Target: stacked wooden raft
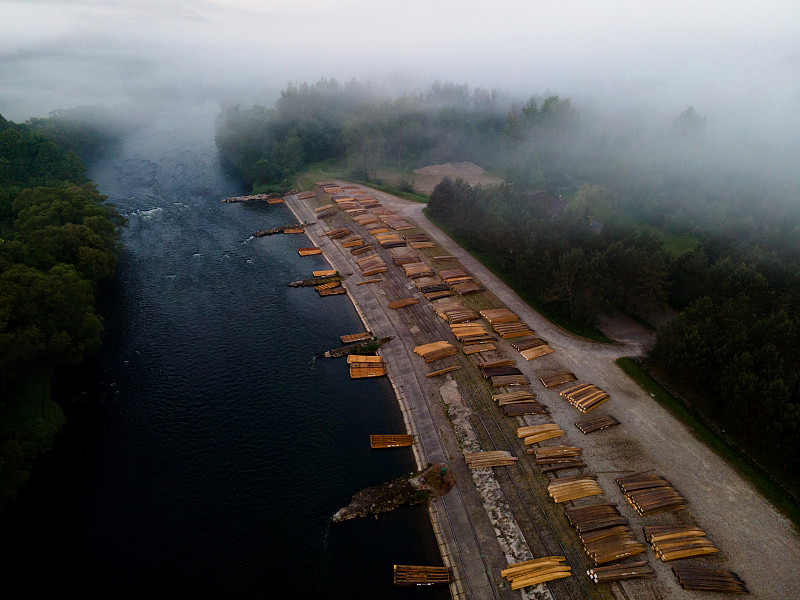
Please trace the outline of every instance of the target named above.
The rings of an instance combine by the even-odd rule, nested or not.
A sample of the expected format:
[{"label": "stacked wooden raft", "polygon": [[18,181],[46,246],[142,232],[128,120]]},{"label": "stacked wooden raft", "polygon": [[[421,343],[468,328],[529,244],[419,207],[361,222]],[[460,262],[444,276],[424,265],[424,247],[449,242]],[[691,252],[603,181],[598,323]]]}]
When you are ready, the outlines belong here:
[{"label": "stacked wooden raft", "polygon": [[355,355],[351,354],[346,358],[350,368],[350,375],[351,379],[368,378],[377,377],[386,375],[386,370],[382,357],[378,356],[373,356]]},{"label": "stacked wooden raft", "polygon": [[420,299],[414,298],[406,298],[404,299],[397,300],[388,303],[388,308],[393,309],[397,309],[412,305],[418,304]]},{"label": "stacked wooden raft", "polygon": [[510,310],[505,308],[499,309],[486,309],[480,311],[480,315],[491,324],[514,322],[520,320],[518,316]]},{"label": "stacked wooden raft", "polygon": [[318,292],[320,296],[328,296],[346,294],[345,288],[341,287],[341,282],[337,281],[334,281],[314,286],[314,289]]},{"label": "stacked wooden raft", "polygon": [[603,491],[598,484],[594,475],[579,475],[554,479],[548,485],[548,493],[554,502],[558,503],[575,500],[581,498],[603,494]]},{"label": "stacked wooden raft", "polygon": [[456,354],[458,349],[445,341],[440,341],[418,346],[414,348],[414,352],[423,357],[426,363],[435,361]]},{"label": "stacked wooden raft", "polygon": [[512,344],[526,360],[532,360],[554,352],[544,339],[534,337],[512,342]]},{"label": "stacked wooden raft", "polygon": [[582,454],[582,449],[573,446],[561,445],[531,449],[527,452],[534,454],[536,459],[536,464],[541,467],[543,473],[553,472],[570,469],[584,468],[586,465],[581,458]]},{"label": "stacked wooden raft", "polygon": [[[598,566],[646,553],[646,545],[637,541],[625,518],[621,516],[615,504],[607,503],[600,503],[584,506],[566,508],[565,513],[568,520],[577,530],[587,556]],[[653,571],[642,562],[623,565],[613,565],[620,570],[610,569],[597,572],[597,579],[589,572],[590,577],[597,582],[652,576]]]},{"label": "stacked wooden raft", "polygon": [[544,387],[547,388],[555,387],[560,385],[574,381],[577,379],[573,372],[561,372],[547,376],[543,376],[540,380]]},{"label": "stacked wooden raft", "polygon": [[373,334],[370,332],[362,332],[360,333],[343,335],[339,337],[343,345],[344,344],[350,344],[354,343],[368,340],[373,338]]},{"label": "stacked wooden raft", "polygon": [[414,283],[418,290],[420,290],[426,298],[431,301],[437,300],[448,297],[452,297],[453,293],[446,284],[442,283],[438,278],[428,276],[414,279]]},{"label": "stacked wooden raft", "polygon": [[399,234],[388,232],[386,233],[374,233],[374,236],[383,248],[393,248],[407,245],[405,241]]},{"label": "stacked wooden raft", "polygon": [[463,322],[461,323],[451,323],[450,326],[451,331],[458,340],[464,343],[482,342],[493,339],[486,330],[480,323],[471,323]]},{"label": "stacked wooden raft", "polygon": [[682,587],[687,590],[710,591],[741,594],[749,593],[744,583],[738,575],[731,571],[719,569],[682,566],[674,566],[672,569]]},{"label": "stacked wooden raft", "polygon": [[370,442],[371,448],[376,449],[402,447],[412,446],[413,440],[412,435],[402,434],[374,434],[370,436]]},{"label": "stacked wooden raft", "polygon": [[448,269],[439,271],[439,275],[450,288],[457,293],[462,296],[482,291],[485,289],[473,280],[473,277],[469,275],[462,269]]},{"label": "stacked wooden raft", "polygon": [[518,416],[526,414],[548,414],[547,408],[539,402],[535,400],[536,395],[528,391],[515,391],[492,395],[492,398],[500,407],[506,416]]},{"label": "stacked wooden raft", "polygon": [[514,590],[529,586],[536,585],[572,576],[571,567],[565,564],[565,556],[548,556],[509,565],[506,569],[501,570],[500,575],[508,580],[511,585],[511,589]]},{"label": "stacked wooden raft", "polygon": [[609,394],[593,384],[579,384],[560,391],[559,395],[567,400],[574,406],[583,413],[585,413],[595,408],[610,398]]},{"label": "stacked wooden raft", "polygon": [[312,191],[308,191],[306,192],[302,192],[298,194],[297,193],[297,198],[301,200],[309,199],[315,197],[316,193]]},{"label": "stacked wooden raft", "polygon": [[493,329],[504,339],[522,337],[532,335],[535,333],[528,326],[528,325],[521,321],[515,321],[517,322],[496,323],[492,325]]},{"label": "stacked wooden raft", "polygon": [[720,551],[707,537],[703,530],[693,526],[684,526],[650,526],[644,528],[645,539],[650,543],[659,558],[664,562],[716,553]]},{"label": "stacked wooden raft", "polygon": [[640,515],[644,516],[681,509],[686,506],[686,501],[665,478],[657,475],[641,473],[615,479],[629,502],[637,511]]},{"label": "stacked wooden raft", "polygon": [[423,277],[428,277],[434,275],[434,271],[424,262],[418,261],[416,262],[409,262],[401,265],[405,276],[413,279]]},{"label": "stacked wooden raft", "polygon": [[394,585],[429,585],[441,583],[449,584],[452,580],[452,570],[448,567],[419,566],[413,565],[394,565]]},{"label": "stacked wooden raft", "polygon": [[594,583],[598,584],[624,580],[655,577],[655,572],[649,565],[646,560],[640,560],[592,568],[587,570],[587,574]]},{"label": "stacked wooden raft", "polygon": [[388,271],[388,268],[385,262],[378,254],[372,253],[356,261],[356,263],[362,271],[362,276],[369,276]]},{"label": "stacked wooden raft", "polygon": [[426,234],[410,234],[404,236],[405,240],[411,247],[415,249],[430,248],[434,248],[435,244],[431,242]]},{"label": "stacked wooden raft", "polygon": [[434,307],[439,317],[452,324],[462,323],[477,319],[479,315],[474,311],[465,307],[452,304],[445,304]]},{"label": "stacked wooden raft", "polygon": [[549,424],[544,424],[520,427],[517,430],[517,437],[523,440],[523,445],[529,445],[565,435],[565,433],[557,424],[551,423]]},{"label": "stacked wooden raft", "polygon": [[297,249],[300,256],[304,256],[317,255],[322,253],[322,249],[315,247],[302,247]]},{"label": "stacked wooden raft", "polygon": [[595,431],[601,430],[620,424],[618,420],[611,415],[603,416],[582,420],[575,423],[576,427],[586,435]]},{"label": "stacked wooden raft", "polygon": [[484,467],[507,466],[512,465],[519,459],[513,456],[507,451],[487,451],[485,452],[468,453],[464,455],[468,468],[473,469]]},{"label": "stacked wooden raft", "polygon": [[[404,219],[392,213],[388,214],[383,214],[380,218],[386,225],[395,230],[403,230],[412,229],[415,227]],[[405,242],[402,243],[405,245]]]}]

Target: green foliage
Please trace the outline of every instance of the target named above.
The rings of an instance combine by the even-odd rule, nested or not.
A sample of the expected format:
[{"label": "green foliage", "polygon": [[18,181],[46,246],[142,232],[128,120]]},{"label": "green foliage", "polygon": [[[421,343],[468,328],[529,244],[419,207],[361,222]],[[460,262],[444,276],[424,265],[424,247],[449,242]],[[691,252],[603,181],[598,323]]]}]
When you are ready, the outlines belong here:
[{"label": "green foliage", "polygon": [[0,453],[0,509],[15,498],[18,490],[25,481],[37,454],[47,450],[64,421],[62,410],[48,398],[50,375],[57,369],[75,365],[100,347],[103,320],[95,311],[95,296],[101,284],[113,277],[118,251],[118,228],[124,221],[112,208],[106,205],[93,184],[85,180],[83,166],[74,151],[61,149],[38,131],[56,131],[43,119],[34,124],[18,125],[0,119],[0,316]]}]

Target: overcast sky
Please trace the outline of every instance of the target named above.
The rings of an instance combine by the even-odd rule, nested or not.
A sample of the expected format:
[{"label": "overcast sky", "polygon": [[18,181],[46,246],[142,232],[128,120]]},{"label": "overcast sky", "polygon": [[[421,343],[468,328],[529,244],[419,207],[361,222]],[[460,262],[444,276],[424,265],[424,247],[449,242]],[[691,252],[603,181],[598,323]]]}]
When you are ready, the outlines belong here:
[{"label": "overcast sky", "polygon": [[288,81],[315,81],[322,77],[370,79],[389,90],[394,87],[424,90],[434,79],[508,91],[522,97],[547,92],[601,102],[620,97],[632,102],[659,97],[668,111],[694,103],[701,112],[705,103],[734,103],[766,95],[790,107],[800,108],[800,1],[642,0],[478,0],[335,0],[0,0],[0,113],[16,122],[79,104],[123,105],[128,101],[210,100],[271,102]]}]

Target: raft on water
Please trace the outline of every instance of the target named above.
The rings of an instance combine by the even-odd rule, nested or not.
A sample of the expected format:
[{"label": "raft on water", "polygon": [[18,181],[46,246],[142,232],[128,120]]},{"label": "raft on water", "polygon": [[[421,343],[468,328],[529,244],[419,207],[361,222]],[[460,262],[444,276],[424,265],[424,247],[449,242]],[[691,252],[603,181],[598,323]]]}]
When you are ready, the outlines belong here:
[{"label": "raft on water", "polygon": [[322,249],[315,247],[303,247],[298,249],[298,253],[300,256],[304,256],[317,255],[322,253]]},{"label": "raft on water", "polygon": [[393,339],[393,335],[374,340],[369,340],[333,349],[318,355],[318,357],[335,358],[357,354],[365,354],[371,352],[375,352],[379,347]]},{"label": "raft on water", "polygon": [[253,235],[253,237],[261,237],[285,233],[303,233],[305,228],[313,224],[314,223],[299,223],[301,224],[285,225],[263,230],[256,231]]}]

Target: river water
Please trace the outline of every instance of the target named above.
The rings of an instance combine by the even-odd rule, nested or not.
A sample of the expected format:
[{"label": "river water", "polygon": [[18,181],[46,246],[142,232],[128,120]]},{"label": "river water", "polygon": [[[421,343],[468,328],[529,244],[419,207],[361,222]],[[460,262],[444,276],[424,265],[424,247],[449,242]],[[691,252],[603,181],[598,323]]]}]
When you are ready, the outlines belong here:
[{"label": "river water", "polygon": [[403,422],[387,380],[350,380],[343,360],[312,360],[316,353],[341,345],[337,336],[364,330],[347,296],[319,298],[313,289],[289,289],[286,284],[327,265],[321,257],[298,257],[296,250],[307,238],[288,235],[253,239],[250,233],[294,220],[284,205],[220,203],[220,199],[244,191],[220,170],[213,141],[213,109],[154,116],[151,125],[130,135],[113,156],[93,166],[90,175],[128,221],[116,284],[103,301],[108,331],[101,353],[84,368],[69,374],[57,386],[71,422],[34,474],[21,502],[2,519],[4,587],[73,598],[447,598],[447,588],[395,588],[392,584],[392,564],[442,564],[424,508],[406,508],[384,516],[330,525],[330,516],[358,490],[415,469],[410,450],[370,451],[368,434],[403,431]]}]

